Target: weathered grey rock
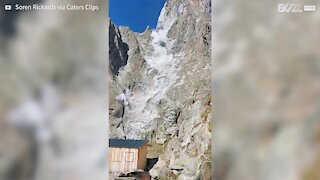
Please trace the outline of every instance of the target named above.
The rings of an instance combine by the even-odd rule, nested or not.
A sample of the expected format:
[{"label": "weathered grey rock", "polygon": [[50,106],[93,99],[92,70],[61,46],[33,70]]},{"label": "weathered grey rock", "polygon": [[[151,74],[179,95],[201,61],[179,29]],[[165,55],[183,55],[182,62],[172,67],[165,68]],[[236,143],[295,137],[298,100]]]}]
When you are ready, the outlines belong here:
[{"label": "weathered grey rock", "polygon": [[156,139],[156,143],[162,145],[168,140],[165,138],[158,138],[160,139]]}]

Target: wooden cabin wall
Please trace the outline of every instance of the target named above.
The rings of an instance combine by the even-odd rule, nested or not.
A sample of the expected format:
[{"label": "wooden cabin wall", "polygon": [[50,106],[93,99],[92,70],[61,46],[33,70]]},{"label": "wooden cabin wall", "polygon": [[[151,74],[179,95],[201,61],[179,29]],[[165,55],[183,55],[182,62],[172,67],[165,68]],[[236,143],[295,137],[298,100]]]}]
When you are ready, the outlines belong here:
[{"label": "wooden cabin wall", "polygon": [[109,170],[112,172],[129,172],[133,171],[137,169],[138,161],[138,149],[128,148],[120,148],[112,147],[110,148],[109,149]]},{"label": "wooden cabin wall", "polygon": [[137,168],[140,169],[144,170],[146,168],[147,162],[147,144],[145,144],[145,145],[139,148],[138,155],[138,163]]}]

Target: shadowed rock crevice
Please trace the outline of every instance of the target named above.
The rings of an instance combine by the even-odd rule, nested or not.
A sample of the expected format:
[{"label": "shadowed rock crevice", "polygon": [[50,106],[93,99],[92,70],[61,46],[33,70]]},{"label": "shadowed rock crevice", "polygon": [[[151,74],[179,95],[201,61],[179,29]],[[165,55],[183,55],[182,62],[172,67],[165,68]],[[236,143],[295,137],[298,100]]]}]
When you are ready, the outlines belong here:
[{"label": "shadowed rock crevice", "polygon": [[110,71],[113,77],[119,74],[119,69],[127,64],[128,58],[128,54],[129,46],[124,42],[122,40],[121,34],[119,30],[115,25],[110,22],[109,31],[109,53],[110,59],[109,64],[110,62],[109,68],[110,66]]}]

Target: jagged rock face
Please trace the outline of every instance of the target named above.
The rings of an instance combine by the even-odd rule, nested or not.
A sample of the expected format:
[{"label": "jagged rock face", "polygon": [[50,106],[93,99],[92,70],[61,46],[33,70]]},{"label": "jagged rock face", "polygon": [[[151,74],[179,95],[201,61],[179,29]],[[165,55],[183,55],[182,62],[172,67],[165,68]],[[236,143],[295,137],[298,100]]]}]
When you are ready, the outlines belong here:
[{"label": "jagged rock face", "polygon": [[128,56],[127,52],[128,50],[128,45],[122,41],[122,38],[118,28],[112,24],[110,24],[109,27],[109,54],[111,62],[110,63],[110,72],[111,72],[113,76],[118,75],[119,71],[119,69],[127,64]]},{"label": "jagged rock face", "polygon": [[[195,179],[200,176],[204,176],[210,167],[211,155],[211,137],[210,126],[211,104],[210,87],[211,65],[211,4],[210,0],[168,0],[161,11],[156,29],[152,30],[147,28],[144,33],[136,33],[125,27],[119,27],[119,38],[129,46],[127,64],[120,68],[119,74],[114,78],[110,78],[109,90],[110,116],[110,137],[137,139],[148,139],[164,146],[164,151],[160,156],[160,160],[150,172],[152,176],[164,177],[169,175],[175,167],[180,167],[180,179]],[[110,66],[116,60],[110,55]]]}]

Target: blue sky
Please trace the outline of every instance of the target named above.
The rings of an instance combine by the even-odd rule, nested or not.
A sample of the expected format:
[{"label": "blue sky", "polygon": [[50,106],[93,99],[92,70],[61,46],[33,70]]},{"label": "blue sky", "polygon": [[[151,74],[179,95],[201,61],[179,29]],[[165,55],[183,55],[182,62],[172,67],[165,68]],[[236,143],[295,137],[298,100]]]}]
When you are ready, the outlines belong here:
[{"label": "blue sky", "polygon": [[109,15],[114,24],[118,25],[122,25],[129,26],[132,31],[139,32],[143,32],[148,25],[151,29],[156,27],[157,20],[161,10],[166,0],[109,0]]}]

